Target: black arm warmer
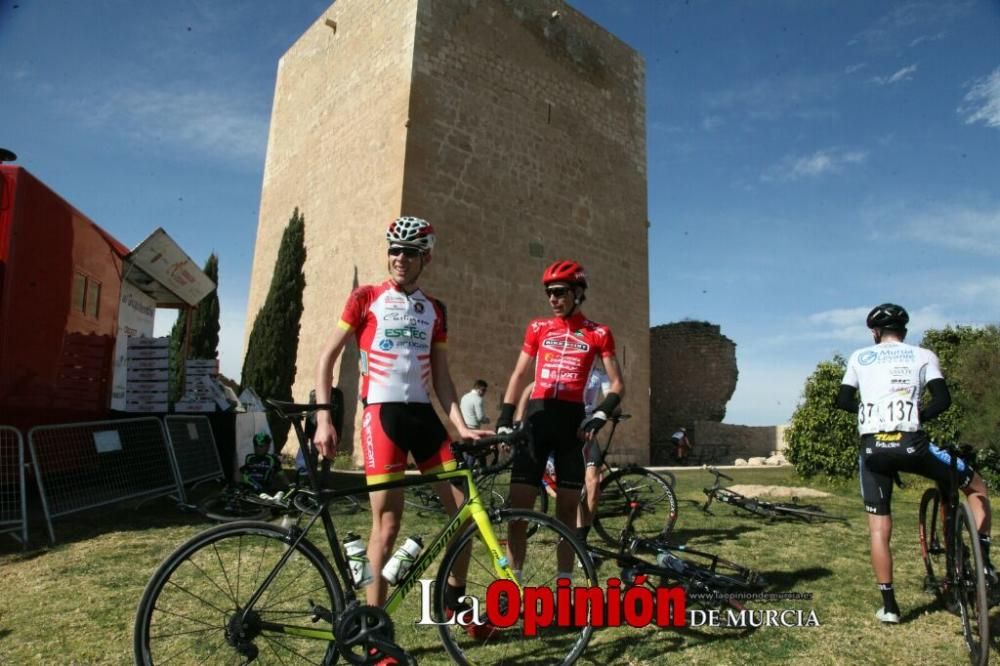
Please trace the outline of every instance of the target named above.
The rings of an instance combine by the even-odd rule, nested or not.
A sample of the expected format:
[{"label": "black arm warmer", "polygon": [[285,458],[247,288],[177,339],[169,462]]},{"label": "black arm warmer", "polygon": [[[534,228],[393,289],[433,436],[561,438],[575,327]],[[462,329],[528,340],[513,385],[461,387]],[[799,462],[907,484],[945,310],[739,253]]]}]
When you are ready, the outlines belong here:
[{"label": "black arm warmer", "polygon": [[944,379],[938,378],[927,383],[926,387],[931,394],[931,400],[924,408],[920,410],[919,417],[921,424],[933,419],[950,407],[951,401],[950,393]]},{"label": "black arm warmer", "polygon": [[604,399],[595,411],[601,411],[608,416],[612,416],[621,402],[620,397],[617,393],[611,392],[606,395]]},{"label": "black arm warmer", "polygon": [[852,413],[857,413],[858,406],[858,402],[856,398],[856,388],[850,385],[842,384],[836,399],[836,407],[845,411]]},{"label": "black arm warmer", "polygon": [[495,424],[497,428],[506,427],[511,427],[513,424],[513,419],[516,407],[513,403],[503,403],[498,417]]}]

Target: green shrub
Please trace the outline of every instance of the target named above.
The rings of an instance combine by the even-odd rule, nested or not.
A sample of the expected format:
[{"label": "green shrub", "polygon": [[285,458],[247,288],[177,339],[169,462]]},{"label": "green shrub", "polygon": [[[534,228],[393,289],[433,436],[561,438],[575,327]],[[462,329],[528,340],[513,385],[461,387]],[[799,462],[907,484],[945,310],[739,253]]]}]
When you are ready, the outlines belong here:
[{"label": "green shrub", "polygon": [[794,412],[786,435],[788,460],[795,465],[797,471],[804,477],[819,475],[837,478],[847,478],[856,474],[859,443],[854,415],[836,408],[835,402],[844,375],[846,360],[838,354],[830,361],[821,362],[806,382],[802,401]]}]

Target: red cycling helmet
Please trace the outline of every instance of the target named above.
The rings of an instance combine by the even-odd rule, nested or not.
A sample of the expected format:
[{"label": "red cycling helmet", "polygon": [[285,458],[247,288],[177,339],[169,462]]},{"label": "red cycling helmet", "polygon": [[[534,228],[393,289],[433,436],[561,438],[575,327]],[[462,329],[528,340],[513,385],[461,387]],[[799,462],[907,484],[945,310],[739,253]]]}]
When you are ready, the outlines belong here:
[{"label": "red cycling helmet", "polygon": [[582,265],[575,261],[569,260],[559,260],[550,265],[543,273],[542,279],[543,285],[559,282],[564,282],[573,285],[578,285],[584,288],[588,287],[586,276]]}]

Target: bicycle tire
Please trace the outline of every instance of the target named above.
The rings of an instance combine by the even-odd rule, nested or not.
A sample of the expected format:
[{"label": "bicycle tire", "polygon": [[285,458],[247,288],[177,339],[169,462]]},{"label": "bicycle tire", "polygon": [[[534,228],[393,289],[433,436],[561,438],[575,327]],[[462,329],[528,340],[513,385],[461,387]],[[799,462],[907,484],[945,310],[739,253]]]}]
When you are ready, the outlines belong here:
[{"label": "bicycle tire", "polygon": [[824,521],[837,521],[846,522],[845,518],[828,513],[819,507],[811,505],[807,508],[795,505],[781,504],[772,504],[770,509],[783,517],[788,517],[797,518],[805,522]]},{"label": "bicycle tire", "polygon": [[[194,536],[163,561],[148,583],[137,608],[133,636],[135,663],[149,665],[177,658],[186,664],[245,658],[227,639],[237,609],[242,609],[293,541],[288,530],[273,524],[247,521],[220,525]],[[254,663],[281,664],[310,658],[313,663],[334,663],[337,652],[336,643],[263,630],[259,622],[291,622],[312,631],[333,630],[332,622],[344,610],[344,596],[339,582],[324,555],[310,541],[302,539],[261,597],[247,621],[250,631],[247,644],[259,652]],[[315,603],[324,604],[325,612],[315,621]]]},{"label": "bicycle tire", "polygon": [[[490,513],[495,534],[515,569],[519,563],[523,587],[549,587],[555,595],[558,574],[557,553],[560,548],[569,549],[573,559],[570,574],[572,587],[598,586],[596,571],[584,545],[571,530],[555,519],[535,511],[516,509],[504,509]],[[582,654],[593,633],[593,626],[574,628],[540,628],[536,637],[524,636],[524,618],[521,614],[512,627],[483,632],[477,638],[459,624],[441,624],[439,629],[446,652],[457,664],[486,663],[501,666],[528,664],[571,664]],[[466,593],[480,600],[480,615],[486,619],[485,601],[488,586],[498,579],[494,554],[489,552],[481,540],[477,528],[473,525],[454,541],[444,555],[436,580],[434,600],[434,612],[438,618],[446,618],[444,594],[446,583],[460,556],[468,551],[470,559],[466,581]],[[519,524],[525,531],[534,525],[534,534],[525,540],[524,558],[516,558],[509,548],[510,526]]]},{"label": "bicycle tire", "polygon": [[937,487],[927,489],[922,496],[919,507],[918,534],[922,557],[926,573],[924,584],[925,590],[933,593],[939,603],[946,604],[945,586],[946,574],[946,554],[940,519],[941,494]]},{"label": "bicycle tire", "polygon": [[229,489],[208,497],[198,504],[197,510],[207,518],[222,522],[231,522],[241,520],[264,520],[271,515],[272,509],[246,500],[242,492]]},{"label": "bicycle tire", "polygon": [[[645,539],[665,538],[670,534],[677,520],[677,499],[672,487],[660,474],[642,467],[632,467],[616,470],[602,481],[598,508],[593,521],[593,528],[605,542],[615,548],[631,535]],[[638,510],[630,526],[629,522],[632,502],[640,502]],[[624,534],[627,528],[630,534]]]},{"label": "bicycle tire", "polygon": [[970,659],[970,663],[976,666],[983,666],[988,663],[989,653],[989,628],[988,605],[984,564],[974,518],[970,507],[966,504],[960,504],[957,510],[954,538],[954,578],[958,583],[953,587],[963,626],[963,636]]},{"label": "bicycle tire", "polygon": [[404,504],[412,508],[417,511],[418,515],[425,516],[430,515],[445,516],[446,512],[438,497],[429,486],[415,486],[405,489],[404,496]]}]

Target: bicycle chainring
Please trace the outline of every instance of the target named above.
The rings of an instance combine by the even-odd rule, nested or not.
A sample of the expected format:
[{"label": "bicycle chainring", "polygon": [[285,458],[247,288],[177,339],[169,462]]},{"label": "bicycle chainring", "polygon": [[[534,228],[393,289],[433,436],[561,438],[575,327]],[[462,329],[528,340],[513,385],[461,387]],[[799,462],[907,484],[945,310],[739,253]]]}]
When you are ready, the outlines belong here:
[{"label": "bicycle chainring", "polygon": [[389,656],[381,649],[384,644],[394,645],[394,625],[388,614],[380,607],[352,603],[341,615],[336,625],[335,632],[338,650],[348,663],[359,665],[375,664]]}]

